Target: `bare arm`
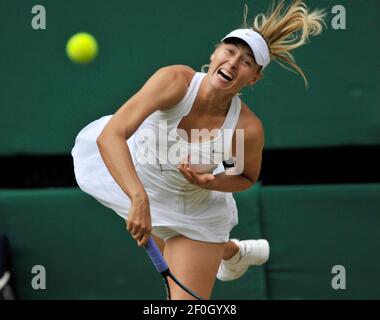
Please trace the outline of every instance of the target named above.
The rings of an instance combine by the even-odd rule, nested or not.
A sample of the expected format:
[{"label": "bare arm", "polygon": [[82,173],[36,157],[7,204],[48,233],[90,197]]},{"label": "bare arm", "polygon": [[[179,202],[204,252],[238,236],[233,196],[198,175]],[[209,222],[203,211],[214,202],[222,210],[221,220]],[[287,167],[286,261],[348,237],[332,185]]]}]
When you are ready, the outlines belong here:
[{"label": "bare arm", "polygon": [[261,122],[257,119],[250,121],[244,129],[244,161],[243,166],[239,171],[239,162],[237,165],[238,174],[242,169],[242,171],[239,175],[235,175],[236,168],[227,169],[227,171],[216,176],[209,188],[213,190],[228,192],[236,192],[243,191],[251,187],[255,183],[256,183],[260,173],[262,160],[262,153],[264,145],[264,131]]},{"label": "bare arm", "polygon": [[262,125],[259,119],[250,118],[244,128],[244,156],[241,164],[238,160],[237,168],[232,168],[222,173],[215,176],[211,174],[198,174],[192,171],[189,165],[183,164],[178,168],[189,182],[205,189],[226,192],[238,192],[243,191],[251,187],[257,180],[260,174],[262,158],[262,153],[264,145],[264,133]]},{"label": "bare arm", "polygon": [[176,65],[159,69],[145,84],[141,89],[124,104],[120,108],[109,121],[98,138],[97,142],[101,156],[107,168],[114,179],[131,200],[133,211],[132,215],[128,214],[128,229],[132,234],[136,233],[140,246],[145,244],[150,231],[150,218],[149,203],[147,195],[134,167],[129,149],[126,141],[137,129],[148,116],[159,109],[164,110],[173,106],[179,102],[186,93],[188,87],[186,78],[182,75],[182,71]]}]

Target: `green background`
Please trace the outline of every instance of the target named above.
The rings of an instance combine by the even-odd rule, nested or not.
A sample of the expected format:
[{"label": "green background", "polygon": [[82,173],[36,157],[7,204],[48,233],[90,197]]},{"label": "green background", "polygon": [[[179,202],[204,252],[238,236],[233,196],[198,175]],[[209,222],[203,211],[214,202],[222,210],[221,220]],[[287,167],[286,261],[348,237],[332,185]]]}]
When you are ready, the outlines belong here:
[{"label": "green background", "polygon": [[[0,71],[1,105],[0,131],[0,151],[2,155],[19,153],[42,154],[66,154],[71,150],[75,136],[84,125],[103,115],[113,113],[160,67],[173,64],[186,64],[199,71],[202,65],[207,63],[215,45],[223,36],[242,23],[244,2],[249,5],[249,22],[258,13],[266,10],[270,2],[265,0],[246,1],[124,1],[120,0],[42,1],[47,13],[47,30],[34,30],[31,26],[33,1],[18,1],[2,0],[0,4],[0,44],[1,48]],[[328,29],[320,36],[312,39],[310,44],[295,51],[296,59],[310,80],[310,90],[305,90],[302,78],[285,70],[276,63],[272,63],[265,72],[265,78],[252,89],[245,89],[243,99],[262,120],[266,131],[266,148],[282,148],[374,144],[380,143],[379,80],[380,62],[378,58],[380,21],[377,17],[380,7],[378,0],[340,0],[339,4],[345,6],[347,13],[347,30],[334,30],[331,25],[333,1],[329,0],[306,1],[311,7],[326,8]],[[88,67],[72,64],[65,55],[65,45],[68,38],[78,31],[87,31],[97,38],[100,48],[99,57]]]},{"label": "green background", "polygon": [[[270,260],[263,266],[253,267],[240,279],[229,282],[221,282],[217,280],[212,298],[228,300],[301,299],[379,299],[380,266],[379,233],[380,184],[356,185],[262,187],[259,183],[248,191],[235,194],[239,212],[239,224],[233,231],[231,236],[241,239],[254,238],[267,238],[271,247]],[[12,247],[14,267],[13,277],[21,299],[165,299],[165,291],[161,276],[156,272],[144,250],[140,249],[126,231],[124,221],[109,209],[102,206],[95,200],[77,189],[46,190],[3,190],[0,194],[0,231],[6,231]],[[34,265],[43,265],[46,270],[46,290],[33,290],[31,283],[34,276],[31,272]],[[332,268],[339,264],[345,268],[346,290],[334,290],[331,283],[336,274],[332,274]]]}]

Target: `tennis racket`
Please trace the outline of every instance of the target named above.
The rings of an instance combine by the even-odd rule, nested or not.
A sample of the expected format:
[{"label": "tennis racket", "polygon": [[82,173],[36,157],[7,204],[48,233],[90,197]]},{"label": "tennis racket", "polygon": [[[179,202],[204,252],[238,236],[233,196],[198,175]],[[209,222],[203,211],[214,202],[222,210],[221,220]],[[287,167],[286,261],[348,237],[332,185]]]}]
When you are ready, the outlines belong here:
[{"label": "tennis racket", "polygon": [[185,286],[171,273],[167,264],[157,246],[153,239],[149,238],[148,242],[145,247],[146,250],[152,262],[156,269],[162,276],[164,280],[165,285],[167,294],[167,299],[171,301],[171,296],[170,289],[168,281],[168,278],[170,278],[179,286],[186,292],[198,300],[204,300],[190,289]]}]

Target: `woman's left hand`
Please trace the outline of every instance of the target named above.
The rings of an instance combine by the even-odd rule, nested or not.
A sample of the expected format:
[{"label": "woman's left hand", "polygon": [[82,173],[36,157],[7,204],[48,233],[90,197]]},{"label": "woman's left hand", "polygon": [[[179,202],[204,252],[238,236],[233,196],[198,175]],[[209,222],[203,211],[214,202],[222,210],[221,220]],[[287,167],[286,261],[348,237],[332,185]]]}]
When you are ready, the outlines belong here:
[{"label": "woman's left hand", "polygon": [[202,188],[207,189],[211,186],[212,182],[215,180],[215,176],[213,174],[209,173],[202,174],[194,172],[190,167],[188,163],[183,163],[177,167],[179,170],[185,178],[192,184],[198,186]]}]

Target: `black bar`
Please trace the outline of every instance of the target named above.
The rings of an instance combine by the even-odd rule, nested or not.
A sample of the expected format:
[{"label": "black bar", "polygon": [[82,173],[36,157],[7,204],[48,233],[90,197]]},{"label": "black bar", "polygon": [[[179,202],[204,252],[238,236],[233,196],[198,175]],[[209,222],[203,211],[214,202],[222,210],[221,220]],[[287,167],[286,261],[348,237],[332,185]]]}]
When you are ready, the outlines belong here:
[{"label": "black bar", "polygon": [[[341,147],[264,150],[261,173],[259,179],[263,185],[334,184],[367,183],[380,183],[380,146],[345,146]],[[16,155],[0,157],[0,188],[15,189],[65,187],[77,187],[73,170],[73,163],[71,155]]]}]

